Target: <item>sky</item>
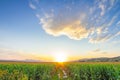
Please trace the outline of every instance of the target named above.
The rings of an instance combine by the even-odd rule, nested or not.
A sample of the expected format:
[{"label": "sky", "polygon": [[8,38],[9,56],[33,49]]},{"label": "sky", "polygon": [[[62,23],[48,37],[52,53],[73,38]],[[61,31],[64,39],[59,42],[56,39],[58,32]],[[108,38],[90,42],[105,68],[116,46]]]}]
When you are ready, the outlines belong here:
[{"label": "sky", "polygon": [[54,61],[54,55],[57,55],[62,54],[67,56],[67,57],[66,61],[82,59],[83,58],[109,57],[111,57],[120,56],[120,0],[0,0],[0,60],[33,60],[50,61]]}]

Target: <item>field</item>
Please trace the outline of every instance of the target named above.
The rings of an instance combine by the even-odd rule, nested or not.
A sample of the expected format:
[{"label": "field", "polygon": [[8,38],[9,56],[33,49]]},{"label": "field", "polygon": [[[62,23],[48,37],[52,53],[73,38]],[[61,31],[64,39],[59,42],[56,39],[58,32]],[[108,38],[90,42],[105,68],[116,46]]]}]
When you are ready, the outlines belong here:
[{"label": "field", "polygon": [[33,63],[17,62],[0,62],[0,80],[120,80],[120,64],[118,63],[103,63],[101,62],[97,63],[93,62],[95,63]]}]

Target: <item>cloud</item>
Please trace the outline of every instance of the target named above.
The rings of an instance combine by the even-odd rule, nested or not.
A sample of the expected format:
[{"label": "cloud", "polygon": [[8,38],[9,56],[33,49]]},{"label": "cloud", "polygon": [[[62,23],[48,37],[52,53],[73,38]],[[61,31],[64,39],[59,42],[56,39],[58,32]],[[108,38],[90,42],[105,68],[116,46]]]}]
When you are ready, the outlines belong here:
[{"label": "cloud", "polygon": [[100,4],[99,7],[101,10],[101,11],[100,15],[103,16],[105,12],[105,6],[102,4]]},{"label": "cloud", "polygon": [[89,42],[92,43],[96,43],[103,42],[109,39],[111,37],[107,36],[100,36],[102,37],[98,37],[90,38]]},{"label": "cloud", "polygon": [[21,52],[17,51],[12,51],[14,50],[4,48],[0,48],[0,59],[16,59],[16,60],[25,58],[25,54]]},{"label": "cloud", "polygon": [[[79,40],[86,38],[91,43],[96,43],[108,41],[108,40],[113,38],[119,35],[117,35],[120,30],[117,26],[119,25],[118,18],[119,15],[120,17],[119,5],[118,7],[119,3],[117,0],[116,1],[112,0],[100,0],[102,1],[96,0],[97,1],[92,1],[91,4],[84,1],[76,2],[74,1],[69,1],[69,3],[65,3],[64,1],[58,2],[54,2],[54,5],[52,2],[49,4],[45,3],[47,2],[37,1],[35,8],[32,4],[30,8],[37,9],[38,12],[36,14],[37,18],[39,18],[40,22],[40,24],[45,32],[50,35],[55,36],[66,36],[70,38],[70,39]],[[56,5],[59,5],[59,7],[54,6]],[[31,1],[35,4],[36,0],[35,2]],[[47,5],[46,7],[42,5]],[[115,12],[113,11],[118,10]],[[74,4],[72,3],[74,2]]]},{"label": "cloud", "polygon": [[118,21],[116,25],[119,26],[120,26],[120,21]]},{"label": "cloud", "polygon": [[[100,27],[97,27],[94,31],[95,34],[93,35],[89,38],[89,42],[91,42],[91,43],[99,43],[99,42],[104,42],[109,40],[117,36],[119,36],[119,32],[120,30],[119,29],[117,29],[117,26],[114,23],[115,23],[116,20],[119,13],[117,13],[111,18],[111,20],[106,21],[107,22],[100,26]],[[112,28],[112,25],[114,28]],[[117,22],[118,23],[118,22]],[[114,25],[113,25],[114,24]]]},{"label": "cloud", "polygon": [[120,44],[120,40],[116,40],[116,41],[111,42],[114,44]]},{"label": "cloud", "polygon": [[102,50],[98,49],[94,49],[96,50],[93,50],[93,52],[100,52]]},{"label": "cloud", "polygon": [[107,54],[109,52],[101,52],[101,54]]},{"label": "cloud", "polygon": [[34,9],[33,10],[37,9],[36,6],[31,3],[29,3],[30,8]]},{"label": "cloud", "polygon": [[88,52],[88,53],[92,54],[90,53],[95,54],[107,54],[109,52],[103,51],[102,50],[98,48],[98,49],[93,50]]},{"label": "cloud", "polygon": [[50,18],[49,17],[47,18],[40,19],[42,20],[40,21],[43,26],[43,29],[49,34],[54,36],[58,36],[63,35],[67,36],[72,39],[79,40],[85,38],[89,37],[88,36],[91,32],[91,30],[89,30],[83,25],[82,24],[79,20],[74,21],[76,20],[67,21],[69,20],[63,21],[58,22],[60,21],[55,18],[56,17]]},{"label": "cloud", "polygon": [[4,48],[0,48],[0,60],[19,60],[32,59],[36,59],[36,56],[32,54],[27,55],[29,54],[28,53],[20,51],[18,51],[10,49]]}]

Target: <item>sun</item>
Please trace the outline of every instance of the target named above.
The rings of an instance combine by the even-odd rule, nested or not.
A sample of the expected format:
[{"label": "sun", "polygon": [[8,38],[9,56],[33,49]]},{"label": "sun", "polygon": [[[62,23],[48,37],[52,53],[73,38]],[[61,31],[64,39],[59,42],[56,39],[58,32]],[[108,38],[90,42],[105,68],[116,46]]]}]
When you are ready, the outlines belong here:
[{"label": "sun", "polygon": [[61,54],[56,54],[54,55],[56,63],[57,62],[65,62],[67,58],[65,54],[59,53]]}]

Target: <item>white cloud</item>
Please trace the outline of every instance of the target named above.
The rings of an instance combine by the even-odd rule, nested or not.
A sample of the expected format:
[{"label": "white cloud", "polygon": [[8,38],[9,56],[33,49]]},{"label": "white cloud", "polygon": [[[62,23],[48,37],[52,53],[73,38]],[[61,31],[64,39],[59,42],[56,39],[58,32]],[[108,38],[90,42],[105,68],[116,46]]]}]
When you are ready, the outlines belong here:
[{"label": "white cloud", "polygon": [[[114,13],[115,14],[113,15],[109,15],[110,12],[113,13],[112,11],[110,10],[114,9],[113,6],[115,6],[115,1],[113,0],[103,0],[99,1],[94,1],[97,3],[93,3],[93,6],[87,5],[87,9],[86,6],[82,7],[82,8],[77,5],[78,4],[74,2],[74,6],[68,5],[69,4],[63,5],[60,6],[63,8],[53,8],[56,6],[51,7],[52,5],[48,8],[47,6],[47,9],[40,7],[40,5],[39,4],[40,9],[43,9],[44,12],[40,12],[35,15],[39,18],[39,19],[43,29],[45,30],[45,32],[51,35],[56,36],[61,36],[63,35],[69,37],[70,39],[79,40],[86,38],[87,38],[89,42],[94,43],[103,42],[108,40],[116,36],[120,36],[118,34],[119,30],[116,30],[116,25],[119,25],[120,23],[120,21],[119,21],[114,25],[115,22],[119,15],[119,12]],[[34,9],[39,9],[39,8],[37,8],[32,4],[29,6]],[[73,2],[72,0],[71,5]],[[39,11],[41,11],[40,10],[36,10]],[[113,25],[114,27],[114,28],[112,27]],[[42,13],[42,17],[41,15]],[[38,2],[37,3],[38,5]]]},{"label": "white cloud", "polygon": [[90,44],[91,43],[95,43],[104,42],[108,40],[113,36],[109,35],[99,35],[101,36],[96,36],[92,38],[89,39]]},{"label": "white cloud", "polygon": [[109,52],[105,51],[104,51],[98,48],[98,49],[93,50],[88,52],[88,53],[93,54],[107,54]]},{"label": "white cloud", "polygon": [[120,40],[116,40],[116,41],[111,42],[114,44],[120,44]]},{"label": "white cloud", "polygon": [[25,54],[21,52],[17,51],[12,51],[14,50],[4,48],[0,48],[0,59],[4,59],[5,58],[9,60],[12,59],[12,60],[15,59],[17,60],[25,58]]},{"label": "white cloud", "polygon": [[99,7],[101,10],[101,11],[100,15],[103,16],[105,12],[105,5],[101,4],[100,3]]},{"label": "white cloud", "polygon": [[36,9],[36,6],[31,3],[29,3],[30,8],[34,10]]},{"label": "white cloud", "polygon": [[[39,56],[34,53],[29,53],[21,51],[17,51],[12,49],[2,48],[0,48],[0,60],[21,60],[32,59],[36,60],[37,59],[41,59]],[[28,54],[29,54],[29,55],[28,56]]]},{"label": "white cloud", "polygon": [[115,1],[116,0],[110,0],[110,5],[113,6]]},{"label": "white cloud", "polygon": [[102,50],[98,49],[94,49],[96,50],[93,50],[93,52],[100,52]]},{"label": "white cloud", "polygon": [[60,21],[59,23],[59,19],[57,22],[56,18],[52,17],[50,17],[46,16],[49,18],[42,18],[41,21],[42,26],[43,24],[43,29],[49,34],[55,36],[65,35],[72,39],[79,40],[83,38],[87,38],[91,31],[89,30],[87,30],[87,29],[84,25],[83,26],[79,20],[73,21],[75,20],[67,21],[69,20],[64,21]]},{"label": "white cloud", "polygon": [[118,21],[116,25],[119,26],[120,26],[120,21]]},{"label": "white cloud", "polygon": [[115,4],[115,0],[110,0],[110,7],[107,9],[110,10]]},{"label": "white cloud", "polygon": [[115,36],[120,36],[120,31],[118,31]]}]

